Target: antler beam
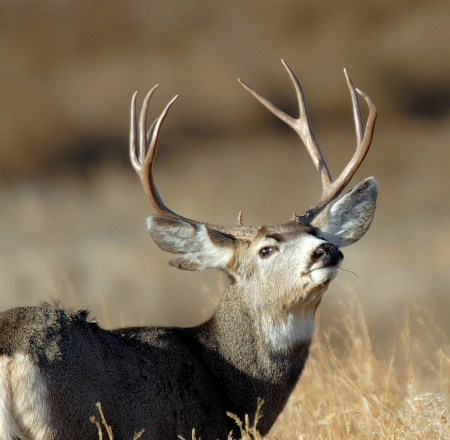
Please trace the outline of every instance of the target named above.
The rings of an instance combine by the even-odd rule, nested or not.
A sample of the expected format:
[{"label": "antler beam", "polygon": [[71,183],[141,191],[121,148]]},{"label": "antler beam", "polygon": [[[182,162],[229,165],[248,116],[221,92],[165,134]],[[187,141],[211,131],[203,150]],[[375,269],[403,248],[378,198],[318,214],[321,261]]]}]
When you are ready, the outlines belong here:
[{"label": "antler beam", "polygon": [[[282,59],[282,62],[292,81],[296,91],[300,114],[298,118],[293,118],[275,106],[270,101],[244,82],[239,80],[244,87],[249,92],[275,115],[294,129],[296,133],[300,136],[321,176],[323,190],[322,195],[318,202],[301,216],[295,216],[293,220],[306,225],[328,204],[340,194],[356,172],[366,155],[371,143],[377,114],[375,106],[368,96],[354,87],[352,80],[344,68],[344,70],[351,95],[357,140],[357,149],[352,158],[337,180],[333,182],[328,167],[317,142],[311,125],[302,88],[298,79],[290,67]],[[369,107],[369,115],[365,132],[363,127],[361,110],[357,93],[364,97]]]}]

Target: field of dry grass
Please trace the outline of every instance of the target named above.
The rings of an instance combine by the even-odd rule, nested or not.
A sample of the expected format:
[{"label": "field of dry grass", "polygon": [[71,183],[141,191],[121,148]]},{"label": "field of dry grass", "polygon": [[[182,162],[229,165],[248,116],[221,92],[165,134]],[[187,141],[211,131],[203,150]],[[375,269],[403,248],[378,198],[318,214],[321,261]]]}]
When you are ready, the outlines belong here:
[{"label": "field of dry grass", "polygon": [[[394,337],[388,350],[380,350],[367,328],[364,314],[357,300],[349,305],[339,304],[337,308],[340,314],[340,326],[319,330],[314,342],[311,357],[298,386],[281,418],[271,432],[271,439],[443,439],[450,436],[449,398],[450,386],[450,346],[448,337],[433,321],[428,313],[415,309],[407,312]],[[420,326],[424,336],[420,339],[411,337],[412,327]]]},{"label": "field of dry grass", "polygon": [[[281,420],[270,434],[274,438],[448,438],[450,268],[450,176],[450,68],[447,0],[366,2],[289,1],[282,5],[269,1],[191,2],[137,1],[132,4],[82,1],[46,3],[13,1],[0,4],[0,54],[4,63],[0,73],[0,207],[0,309],[40,303],[57,294],[67,306],[89,306],[105,327],[124,325],[194,325],[209,317],[220,297],[223,281],[213,273],[193,274],[175,270],[146,233],[144,218],[153,213],[128,162],[127,145],[129,100],[136,89],[140,97],[157,82],[162,83],[150,110],[154,117],[176,92],[181,95],[164,126],[155,171],[157,183],[165,202],[178,213],[213,223],[234,224],[241,209],[246,225],[281,223],[318,200],[320,181],[300,141],[240,88],[235,79],[239,76],[288,111],[295,113],[293,90],[279,60],[284,57],[302,81],[315,133],[335,177],[350,158],[355,142],[342,67],[347,67],[356,85],[371,96],[379,111],[373,145],[354,182],[372,174],[378,179],[380,192],[374,224],[362,241],[345,250],[344,269],[328,291],[320,307],[320,327],[306,371]],[[357,311],[350,313],[341,303]]]}]

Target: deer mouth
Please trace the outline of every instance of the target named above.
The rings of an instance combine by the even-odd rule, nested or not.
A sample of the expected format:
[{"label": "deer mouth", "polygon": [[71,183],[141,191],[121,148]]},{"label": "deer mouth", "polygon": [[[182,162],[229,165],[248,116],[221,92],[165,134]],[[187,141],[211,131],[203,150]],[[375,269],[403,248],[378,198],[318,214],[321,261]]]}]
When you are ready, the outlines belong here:
[{"label": "deer mouth", "polygon": [[299,300],[303,307],[318,302],[327,289],[330,283],[337,275],[338,266],[326,266],[313,269],[303,275],[303,283],[302,292]]},{"label": "deer mouth", "polygon": [[322,286],[327,286],[337,275],[338,266],[327,266],[312,270],[309,274],[310,284],[317,287]]}]

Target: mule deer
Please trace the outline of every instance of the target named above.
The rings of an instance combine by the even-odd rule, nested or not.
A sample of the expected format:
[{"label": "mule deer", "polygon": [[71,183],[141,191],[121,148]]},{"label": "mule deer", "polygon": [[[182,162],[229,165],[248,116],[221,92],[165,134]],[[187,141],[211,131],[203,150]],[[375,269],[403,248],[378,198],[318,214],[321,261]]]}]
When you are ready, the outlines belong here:
[{"label": "mule deer", "polygon": [[[357,150],[342,174],[334,183],[311,128],[301,86],[293,71],[284,64],[295,87],[300,110],[298,120],[289,116],[243,82],[244,87],[278,117],[291,126],[301,137],[322,179],[323,193],[318,202],[302,215],[296,215],[286,223],[255,228],[243,225],[241,215],[237,226],[229,227],[214,225],[182,217],[166,207],[159,195],[152,176],[152,169],[161,125],[175,98],[167,106],[147,131],[146,124],[148,106],[156,87],[151,90],[144,101],[138,124],[136,113],[136,93],[133,97],[131,109],[131,161],[141,180],[148,197],[158,214],[148,218],[147,226],[155,242],[164,250],[177,255],[169,264],[184,270],[222,269],[229,277],[230,283],[211,319],[193,328],[134,327],[107,331],[87,319],[86,311],[74,311],[52,306],[17,308],[0,314],[0,436],[2,440],[23,439],[96,439],[98,431],[89,419],[96,411],[94,404],[100,401],[107,421],[111,424],[116,438],[131,439],[135,430],[145,429],[142,439],[176,439],[178,434],[190,439],[192,427],[202,439],[225,438],[236,426],[226,413],[230,411],[241,417],[247,414],[254,416],[258,397],[264,399],[263,416],[258,425],[263,436],[267,433],[282,410],[304,367],[314,330],[314,315],[325,291],[336,275],[343,257],[339,248],[356,242],[366,233],[373,219],[378,187],[374,178],[367,178],[343,194],[343,190],[362,162],[370,146],[377,111],[368,96],[356,89],[347,73],[346,78],[351,93],[357,140]],[[357,92],[363,96],[369,107],[368,122],[364,130]]]}]

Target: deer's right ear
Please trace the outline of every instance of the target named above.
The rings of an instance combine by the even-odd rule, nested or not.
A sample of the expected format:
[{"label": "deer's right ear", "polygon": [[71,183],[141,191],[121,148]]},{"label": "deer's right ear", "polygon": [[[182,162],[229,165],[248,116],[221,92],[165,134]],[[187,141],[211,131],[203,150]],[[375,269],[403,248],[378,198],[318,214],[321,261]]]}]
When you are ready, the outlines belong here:
[{"label": "deer's right ear", "polygon": [[181,255],[171,260],[170,264],[178,268],[185,270],[199,271],[212,268],[225,269],[230,264],[234,257],[235,239],[229,236],[216,231],[210,230],[203,224],[195,225],[179,219],[162,216],[152,216],[147,219],[147,226],[150,233],[155,241],[162,250]]}]

